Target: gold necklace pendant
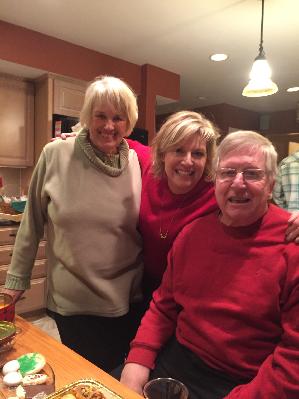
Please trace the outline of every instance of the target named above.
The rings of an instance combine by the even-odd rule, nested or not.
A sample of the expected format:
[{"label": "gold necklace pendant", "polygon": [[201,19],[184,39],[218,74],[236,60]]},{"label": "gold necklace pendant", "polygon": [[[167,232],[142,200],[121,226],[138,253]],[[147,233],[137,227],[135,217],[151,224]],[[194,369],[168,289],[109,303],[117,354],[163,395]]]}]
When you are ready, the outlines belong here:
[{"label": "gold necklace pendant", "polygon": [[167,238],[170,230],[175,220],[178,217],[181,210],[186,202],[187,196],[185,196],[181,201],[181,202],[175,210],[168,224],[169,225],[164,227],[166,228],[165,232],[162,231],[162,219],[161,210],[163,210],[163,201],[161,198],[161,206],[159,214],[160,224],[159,233],[160,239],[164,239],[163,240]]},{"label": "gold necklace pendant", "polygon": [[168,235],[168,229],[164,234],[162,231],[160,226],[160,233],[159,231],[160,235],[161,240],[162,239],[166,239]]}]

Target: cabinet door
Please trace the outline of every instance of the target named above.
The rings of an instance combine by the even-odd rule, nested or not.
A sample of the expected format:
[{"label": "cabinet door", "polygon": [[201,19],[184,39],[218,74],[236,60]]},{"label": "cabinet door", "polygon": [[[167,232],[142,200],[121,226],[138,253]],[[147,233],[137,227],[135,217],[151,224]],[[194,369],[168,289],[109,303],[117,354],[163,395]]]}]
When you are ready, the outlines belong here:
[{"label": "cabinet door", "polygon": [[[36,260],[34,264],[34,266],[32,270],[32,276],[31,274],[32,281],[39,278],[46,277],[47,273],[47,261],[46,259],[42,259],[40,260]],[[8,267],[7,263],[6,265],[0,265],[0,285],[4,285],[5,284]]]},{"label": "cabinet door", "polygon": [[31,281],[31,288],[25,291],[21,298],[16,305],[16,313],[21,314],[45,308],[46,306],[46,296],[47,292],[46,283],[46,278],[41,278],[39,279],[35,279]]},{"label": "cabinet door", "polygon": [[55,79],[54,82],[54,114],[58,114],[75,117],[79,117],[83,104],[86,86],[82,83],[83,84],[68,82],[63,80]]},{"label": "cabinet door", "polygon": [[0,228],[0,245],[5,245],[14,244],[18,229],[18,227],[2,227],[4,228]]},{"label": "cabinet door", "polygon": [[0,80],[0,166],[13,166],[17,167],[33,165],[34,141],[34,87],[32,83],[20,79],[5,75],[1,75]]},{"label": "cabinet door", "polygon": [[[12,245],[2,245],[4,246],[0,246],[0,265],[6,265],[10,264],[14,246]],[[37,249],[36,259],[45,259],[46,257],[46,241],[41,241],[39,244],[38,251]]]}]

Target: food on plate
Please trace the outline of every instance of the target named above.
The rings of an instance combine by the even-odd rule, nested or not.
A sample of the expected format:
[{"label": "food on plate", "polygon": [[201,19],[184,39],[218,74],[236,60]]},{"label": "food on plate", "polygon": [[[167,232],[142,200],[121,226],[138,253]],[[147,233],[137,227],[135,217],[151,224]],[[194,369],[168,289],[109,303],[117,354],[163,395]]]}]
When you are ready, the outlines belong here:
[{"label": "food on plate", "polygon": [[3,377],[3,383],[8,386],[10,387],[19,385],[22,381],[22,375],[17,371],[13,371],[8,373]]},{"label": "food on plate", "polygon": [[5,375],[9,373],[14,371],[18,371],[20,367],[19,362],[16,360],[12,360],[4,364],[2,371],[3,375]]},{"label": "food on plate", "polygon": [[26,395],[26,393],[22,385],[19,385],[16,389],[16,394],[19,399],[25,399]]},{"label": "food on plate", "polygon": [[47,381],[48,377],[46,374],[29,374],[31,375],[27,375],[23,378],[22,382],[24,386],[32,385],[36,385],[43,384]]},{"label": "food on plate", "polygon": [[60,399],[106,399],[105,395],[101,392],[100,393],[99,389],[93,386],[89,385],[85,384],[87,385],[83,385],[77,386],[71,389],[67,394],[63,395]]},{"label": "food on plate", "polygon": [[[44,356],[38,353],[28,353],[21,356],[17,359],[12,360],[0,365],[0,370],[2,367],[3,376],[0,371],[0,397],[3,392],[5,398],[18,399],[43,399],[48,395],[55,391],[55,378],[54,373],[50,365],[46,363]],[[32,374],[35,370],[40,370]]]},{"label": "food on plate", "polygon": [[63,399],[76,399],[76,396],[71,393],[69,393],[64,395],[60,398]]},{"label": "food on plate", "polygon": [[18,361],[20,365],[20,370],[19,368],[20,373],[24,376],[29,374],[33,374],[37,373],[41,370],[42,370],[46,363],[46,360],[44,356],[39,353],[28,353],[26,354],[21,356],[16,360]]}]

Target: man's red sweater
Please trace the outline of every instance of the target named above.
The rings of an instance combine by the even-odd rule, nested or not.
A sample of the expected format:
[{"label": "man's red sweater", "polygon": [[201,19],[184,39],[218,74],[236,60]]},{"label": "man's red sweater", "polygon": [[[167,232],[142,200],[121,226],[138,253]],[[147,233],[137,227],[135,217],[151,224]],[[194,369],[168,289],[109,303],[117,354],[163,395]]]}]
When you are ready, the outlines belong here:
[{"label": "man's red sweater", "polygon": [[297,399],[299,394],[299,248],[294,244],[285,244],[285,227],[290,214],[270,204],[269,210],[266,215],[251,226],[235,228],[221,224],[216,213],[197,220],[185,227],[176,240],[168,258],[168,266],[159,289],[155,292],[149,309],[144,317],[131,347],[127,362],[135,362],[153,369],[157,354],[169,338],[175,333],[178,341],[196,354],[211,367],[233,376],[251,378],[251,383],[237,387],[226,397],[231,399],[240,398],[265,399]]}]

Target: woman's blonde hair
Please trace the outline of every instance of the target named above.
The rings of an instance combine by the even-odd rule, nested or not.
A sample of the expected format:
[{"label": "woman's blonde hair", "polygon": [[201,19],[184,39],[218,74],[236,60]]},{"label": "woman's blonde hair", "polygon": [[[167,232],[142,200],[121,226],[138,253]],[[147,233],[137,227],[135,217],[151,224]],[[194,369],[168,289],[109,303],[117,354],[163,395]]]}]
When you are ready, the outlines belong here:
[{"label": "woman's blonde hair", "polygon": [[222,141],[217,149],[213,167],[214,171],[216,171],[218,167],[220,162],[228,153],[236,151],[240,152],[244,150],[249,154],[254,154],[258,152],[262,153],[265,158],[265,172],[272,183],[274,181],[277,174],[277,153],[273,145],[270,140],[258,133],[253,131],[236,131],[228,134]]},{"label": "woman's blonde hair", "polygon": [[198,137],[206,141],[207,153],[207,161],[205,166],[204,175],[210,180],[212,176],[212,162],[216,148],[216,141],[219,136],[219,132],[215,125],[201,114],[193,111],[180,111],[170,116],[162,126],[154,139],[152,143],[152,158],[153,164],[152,168],[153,172],[156,177],[162,177],[164,173],[164,158],[166,153],[173,150],[180,145],[186,140]]},{"label": "woman's blonde hair", "polygon": [[108,104],[113,106],[117,112],[123,115],[127,120],[127,132],[130,134],[135,125],[138,118],[138,110],[136,96],[132,89],[123,81],[118,78],[110,76],[100,76],[90,83],[86,90],[83,107],[80,116],[80,123],[82,127],[89,128],[90,123],[94,106],[97,105]]}]

